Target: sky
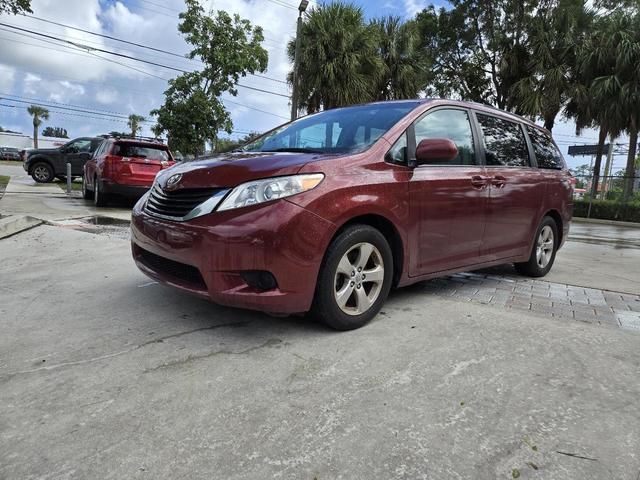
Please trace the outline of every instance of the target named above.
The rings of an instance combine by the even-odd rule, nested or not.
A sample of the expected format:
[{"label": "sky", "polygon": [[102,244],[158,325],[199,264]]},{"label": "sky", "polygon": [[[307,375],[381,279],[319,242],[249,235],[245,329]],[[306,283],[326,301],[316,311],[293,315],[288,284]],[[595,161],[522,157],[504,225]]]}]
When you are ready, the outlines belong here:
[{"label": "sky", "polygon": [[[116,57],[16,30],[0,25],[0,127],[29,134],[33,128],[26,108],[30,103],[47,102],[51,117],[41,125],[67,128],[70,138],[88,135],[127,130],[126,117],[133,112],[148,117],[148,112],[162,104],[168,79],[178,75],[176,71]],[[295,33],[298,1],[294,0],[201,0],[205,10],[224,10],[235,13],[263,27],[265,38],[264,47],[269,53],[268,69],[262,77],[248,76],[242,80],[237,98],[226,94],[222,99],[234,120],[234,138],[250,131],[265,131],[286,121],[290,114],[289,96],[291,92],[285,81],[287,73],[291,68],[286,55],[286,45]],[[43,0],[32,0],[33,16],[122,39],[181,55],[189,51],[189,46],[177,31],[178,13],[185,8],[182,0]],[[87,46],[113,51],[184,70],[198,69],[199,63],[177,56],[143,49],[41,21],[29,16],[0,15],[0,23],[38,32]],[[367,18],[385,15],[395,15],[408,19],[433,2],[417,0],[351,0],[363,8]],[[590,162],[588,157],[571,158],[566,155],[569,144],[596,143],[597,132],[586,129],[578,139],[573,124],[560,119],[553,134],[571,167]],[[621,156],[614,159],[614,170],[624,166],[625,159]],[[153,124],[150,119],[143,126],[142,135],[151,135],[150,128]],[[259,92],[246,87],[258,88],[272,93]],[[95,113],[78,112],[70,109],[90,110]]]}]

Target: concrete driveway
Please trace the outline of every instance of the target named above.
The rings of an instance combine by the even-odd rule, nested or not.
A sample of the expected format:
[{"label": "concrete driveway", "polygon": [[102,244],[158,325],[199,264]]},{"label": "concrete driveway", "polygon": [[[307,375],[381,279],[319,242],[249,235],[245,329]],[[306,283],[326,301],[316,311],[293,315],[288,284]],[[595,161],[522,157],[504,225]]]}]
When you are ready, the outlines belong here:
[{"label": "concrete driveway", "polygon": [[640,334],[632,327],[640,309],[637,269],[640,249],[570,240],[560,253],[551,275],[539,282],[517,277],[509,267],[433,280],[394,292],[376,320],[361,330],[344,333],[330,332],[307,317],[273,318],[261,314],[219,307],[156,284],[137,271],[130,258],[126,222],[103,225],[65,218],[83,217],[92,207],[79,203],[67,217],[59,212],[82,200],[60,196],[60,203],[31,203],[51,210],[53,222],[0,241],[0,479],[46,478],[57,479],[268,479],[440,479],[444,478],[637,479],[640,474]]}]

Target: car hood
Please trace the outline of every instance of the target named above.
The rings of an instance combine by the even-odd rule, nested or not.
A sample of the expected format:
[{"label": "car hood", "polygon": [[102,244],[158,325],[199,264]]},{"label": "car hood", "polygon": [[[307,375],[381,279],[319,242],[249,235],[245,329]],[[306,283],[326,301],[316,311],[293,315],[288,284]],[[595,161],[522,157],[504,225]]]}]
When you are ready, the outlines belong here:
[{"label": "car hood", "polygon": [[162,171],[158,176],[157,180],[161,187],[166,187],[168,179],[178,174],[182,176],[172,184],[171,188],[216,188],[233,187],[248,181],[276,176],[292,175],[296,173],[307,163],[317,160],[326,155],[317,153],[263,152],[240,152],[223,154],[196,161],[181,163]]}]

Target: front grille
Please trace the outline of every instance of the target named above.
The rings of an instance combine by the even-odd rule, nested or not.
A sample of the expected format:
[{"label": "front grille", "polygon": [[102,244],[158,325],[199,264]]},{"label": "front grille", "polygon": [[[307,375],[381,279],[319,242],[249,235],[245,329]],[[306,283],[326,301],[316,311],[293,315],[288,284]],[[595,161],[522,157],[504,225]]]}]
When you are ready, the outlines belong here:
[{"label": "front grille", "polygon": [[197,206],[210,198],[222,189],[180,189],[173,191],[163,190],[159,185],[155,185],[151,190],[145,206],[145,211],[152,215],[167,217],[175,219],[182,219]]},{"label": "front grille", "polygon": [[174,279],[185,283],[200,290],[206,291],[207,287],[199,271],[196,267],[171,260],[157,255],[141,248],[137,247],[139,258],[140,261],[155,272],[171,277]]}]

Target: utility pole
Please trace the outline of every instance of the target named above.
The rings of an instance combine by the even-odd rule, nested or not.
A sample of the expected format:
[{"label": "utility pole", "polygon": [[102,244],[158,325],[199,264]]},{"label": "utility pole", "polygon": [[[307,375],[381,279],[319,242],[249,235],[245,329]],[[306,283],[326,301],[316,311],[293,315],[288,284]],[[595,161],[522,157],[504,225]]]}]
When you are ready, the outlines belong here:
[{"label": "utility pole", "polygon": [[296,38],[294,60],[294,65],[291,104],[291,122],[297,118],[298,105],[299,71],[299,53],[301,42],[301,38],[302,16],[308,5],[308,0],[302,0],[298,8],[299,12],[297,23]]}]

